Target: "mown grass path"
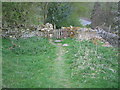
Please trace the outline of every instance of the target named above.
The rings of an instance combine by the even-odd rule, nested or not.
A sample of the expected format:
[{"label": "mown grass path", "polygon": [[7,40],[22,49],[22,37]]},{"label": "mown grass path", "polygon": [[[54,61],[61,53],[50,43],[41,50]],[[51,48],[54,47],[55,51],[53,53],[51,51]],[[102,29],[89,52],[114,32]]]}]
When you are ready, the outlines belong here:
[{"label": "mown grass path", "polygon": [[62,87],[66,88],[64,87],[69,88],[71,87],[71,83],[69,75],[66,73],[66,68],[64,56],[65,52],[65,50],[62,45],[61,43],[56,44],[52,42],[51,38],[50,40],[49,40],[51,44],[56,46],[57,47],[57,51],[56,52],[57,58],[55,59],[54,66],[54,71],[56,71],[52,73],[54,73],[51,79],[54,80],[55,84],[55,87]]},{"label": "mown grass path", "polygon": [[[2,56],[3,60],[2,62],[3,78],[2,82],[3,84],[3,88],[109,88],[118,87],[118,72],[117,74],[118,68],[118,52],[116,48],[110,47],[102,47],[101,44],[96,46],[91,42],[86,40],[80,41],[76,41],[76,39],[70,39],[72,38],[65,39],[61,39],[62,42],[53,42],[52,39],[33,37],[34,38],[25,39],[11,40],[17,45],[15,48],[12,44],[10,39],[3,39],[2,41],[3,45]],[[65,47],[65,44],[69,45]],[[12,47],[12,49],[9,48]]]}]

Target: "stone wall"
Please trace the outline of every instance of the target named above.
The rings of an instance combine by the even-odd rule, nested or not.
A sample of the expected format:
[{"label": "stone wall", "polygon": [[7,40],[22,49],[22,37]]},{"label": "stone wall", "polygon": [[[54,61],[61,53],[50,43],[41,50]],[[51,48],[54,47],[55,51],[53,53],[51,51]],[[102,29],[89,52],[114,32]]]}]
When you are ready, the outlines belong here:
[{"label": "stone wall", "polygon": [[49,32],[50,34],[52,30],[53,32],[53,25],[49,23],[44,24],[46,25],[40,25],[34,26],[36,25],[31,25],[26,27],[25,25],[20,25],[12,27],[14,26],[10,27],[11,26],[5,27],[2,28],[2,32],[1,36],[3,37],[7,37],[16,38],[14,39],[19,38],[26,38],[36,36],[43,36],[47,37],[49,34]]},{"label": "stone wall", "polygon": [[120,37],[117,35],[112,33],[106,32],[106,31],[102,29],[98,29],[97,32],[102,38],[106,40],[111,44],[116,47],[118,47],[118,45],[120,42]]}]

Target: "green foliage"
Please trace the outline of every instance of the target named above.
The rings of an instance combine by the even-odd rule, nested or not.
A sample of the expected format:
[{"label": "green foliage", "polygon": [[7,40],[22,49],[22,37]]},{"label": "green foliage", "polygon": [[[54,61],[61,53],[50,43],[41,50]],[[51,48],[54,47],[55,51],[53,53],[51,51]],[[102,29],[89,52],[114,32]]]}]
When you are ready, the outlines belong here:
[{"label": "green foliage", "polygon": [[55,3],[50,3],[49,6],[48,10],[48,14],[47,17],[48,15],[46,22],[49,22],[53,24],[54,26],[54,24],[58,27],[56,28],[60,28],[63,21],[65,21],[71,18],[67,18],[70,16],[71,12],[71,3],[59,3],[61,2],[57,3],[59,2],[53,2]]},{"label": "green foliage", "polygon": [[71,26],[69,25],[76,26],[81,26],[80,21],[79,23],[79,18],[82,17],[86,17],[90,16],[90,12],[92,7],[92,3],[77,3],[63,2],[43,2],[37,3],[27,2],[21,3],[23,2],[4,2],[2,5],[2,14],[3,24],[10,24],[14,25],[19,24],[44,24],[48,22],[56,25],[58,27],[56,28],[61,28],[63,26]]},{"label": "green foliage", "polygon": [[2,14],[3,24],[39,24],[38,19],[39,18],[41,18],[40,13],[40,9],[37,8],[37,5],[39,4],[35,3],[30,3],[26,2],[28,3],[16,2],[6,2],[2,3]]},{"label": "green foliage", "polygon": [[[56,25],[58,27],[56,28],[61,28],[63,26],[69,27],[70,25],[75,26],[82,26],[80,23],[79,19],[80,17],[80,12],[78,13],[78,7],[77,10],[76,11],[76,7],[77,7],[79,6],[74,6],[77,4],[71,3],[50,3],[49,6],[50,6],[48,10],[48,14],[47,17],[48,15],[46,22],[49,22]],[[80,2],[79,5],[81,5]],[[81,9],[80,7],[79,9]]]},{"label": "green foliage", "polygon": [[74,13],[80,17],[90,18],[88,19],[90,19],[92,8],[93,10],[94,2],[75,2],[73,3],[72,4],[74,8]]},{"label": "green foliage", "polygon": [[61,22],[61,26],[69,27],[71,25],[75,27],[82,27],[81,23],[80,25],[79,16],[76,14],[74,13],[70,15],[67,20],[65,20]]}]

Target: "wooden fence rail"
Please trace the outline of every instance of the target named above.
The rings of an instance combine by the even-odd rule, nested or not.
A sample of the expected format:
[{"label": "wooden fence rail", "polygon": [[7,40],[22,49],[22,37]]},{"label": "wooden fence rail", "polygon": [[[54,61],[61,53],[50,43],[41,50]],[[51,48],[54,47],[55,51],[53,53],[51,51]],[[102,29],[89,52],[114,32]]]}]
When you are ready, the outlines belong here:
[{"label": "wooden fence rail", "polygon": [[68,31],[61,29],[55,29],[57,30],[53,30],[48,32],[49,31],[45,31],[43,32],[39,31],[37,35],[41,37],[55,38],[59,39],[62,38],[66,38],[70,36]]},{"label": "wooden fence rail", "polygon": [[53,38],[65,38],[69,36],[67,31],[62,29],[56,29],[58,30],[54,30],[53,33]]}]

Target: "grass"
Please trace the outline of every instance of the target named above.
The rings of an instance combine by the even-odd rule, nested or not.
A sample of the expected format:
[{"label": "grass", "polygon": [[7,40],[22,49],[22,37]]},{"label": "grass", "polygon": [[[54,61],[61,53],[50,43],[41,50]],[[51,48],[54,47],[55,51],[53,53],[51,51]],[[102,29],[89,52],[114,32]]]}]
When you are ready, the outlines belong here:
[{"label": "grass", "polygon": [[118,56],[118,52],[116,48],[113,48],[103,47],[100,45],[97,46],[95,45],[90,41],[83,41],[79,42],[74,40],[76,39],[67,39],[62,42],[63,44],[66,43],[70,45],[67,47],[65,47],[66,51],[67,51],[65,55],[66,61],[70,68],[68,69],[68,73],[71,74],[71,77],[74,83],[74,87],[87,88],[118,88]]},{"label": "grass", "polygon": [[[2,40],[3,44],[3,51],[2,49],[3,57],[3,87],[17,88],[22,87],[20,88],[25,88],[30,87],[28,88],[47,87],[53,87],[50,85],[53,85],[49,78],[52,76],[53,68],[52,70],[53,66],[52,63],[54,62],[54,58],[56,58],[55,50],[56,50],[54,45],[49,44],[48,40],[44,38],[39,38],[33,37],[35,38],[24,39],[12,40],[8,39],[4,39]],[[12,41],[17,45],[14,49],[7,49],[12,46],[11,41]],[[20,44],[20,47],[17,46],[19,46]]]},{"label": "grass", "polygon": [[[101,44],[96,46],[90,41],[82,41],[80,42],[75,39],[69,39],[71,38],[65,39],[60,39],[64,41],[60,42],[63,44],[67,44],[70,46],[65,47],[59,46],[61,47],[57,47],[49,43],[48,39],[36,37],[32,37],[34,38],[22,39],[15,40],[13,39],[3,39],[2,42],[2,63],[3,69],[2,67],[3,73],[2,72],[3,83],[2,87],[13,88],[64,88],[68,87],[77,88],[117,88],[118,86],[118,61],[117,63],[118,57],[118,52],[116,48],[114,48],[102,47]],[[15,47],[10,49],[10,47],[13,47],[11,40],[16,45]],[[56,59],[61,59],[57,62]],[[60,60],[63,59],[62,61]]]}]

